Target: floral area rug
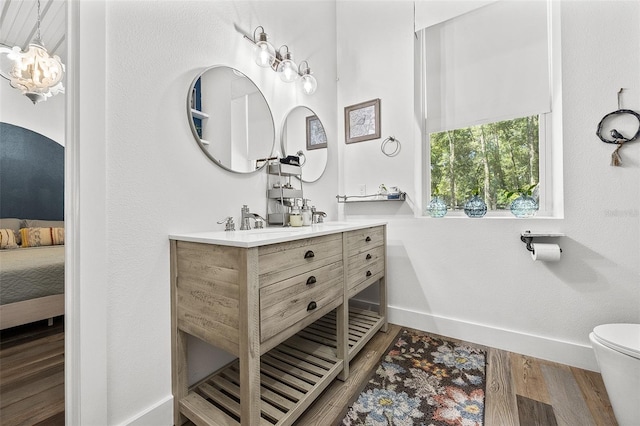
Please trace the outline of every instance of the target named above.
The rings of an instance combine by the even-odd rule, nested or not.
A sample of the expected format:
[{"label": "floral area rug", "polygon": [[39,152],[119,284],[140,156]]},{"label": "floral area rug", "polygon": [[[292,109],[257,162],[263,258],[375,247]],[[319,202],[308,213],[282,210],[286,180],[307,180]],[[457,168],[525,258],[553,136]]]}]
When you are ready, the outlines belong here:
[{"label": "floral area rug", "polygon": [[485,363],[486,355],[483,350],[455,343],[414,330],[403,330],[398,336],[396,343],[392,346],[363,390],[348,411],[341,425],[346,426],[364,425],[369,426],[442,426],[448,425],[467,426],[482,426],[484,418],[485,372]]}]

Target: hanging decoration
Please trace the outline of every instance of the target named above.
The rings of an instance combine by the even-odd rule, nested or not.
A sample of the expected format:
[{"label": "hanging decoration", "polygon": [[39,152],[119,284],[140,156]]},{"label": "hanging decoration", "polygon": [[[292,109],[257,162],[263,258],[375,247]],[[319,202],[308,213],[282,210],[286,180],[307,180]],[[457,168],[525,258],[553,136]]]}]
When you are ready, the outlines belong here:
[{"label": "hanging decoration", "polygon": [[[637,140],[640,136],[640,114],[630,109],[622,109],[620,106],[620,96],[624,88],[621,88],[618,92],[618,110],[612,112],[605,115],[598,124],[596,134],[602,142],[619,145],[612,154],[611,162],[611,166],[622,166],[622,160],[619,154],[619,151],[625,143],[631,142]],[[620,130],[613,128],[609,130],[609,134],[610,138],[603,136],[603,129],[606,122],[616,115],[633,115],[638,121],[638,128],[633,136],[625,136],[625,134],[631,134],[624,130]]]},{"label": "hanging decoration", "polygon": [[57,55],[50,56],[41,39],[40,28],[40,0],[37,4],[37,31],[35,37],[24,52],[18,45],[12,48],[0,46],[0,75],[10,81],[10,85],[19,90],[35,104],[59,93],[65,93],[62,81],[65,69],[64,65]]}]

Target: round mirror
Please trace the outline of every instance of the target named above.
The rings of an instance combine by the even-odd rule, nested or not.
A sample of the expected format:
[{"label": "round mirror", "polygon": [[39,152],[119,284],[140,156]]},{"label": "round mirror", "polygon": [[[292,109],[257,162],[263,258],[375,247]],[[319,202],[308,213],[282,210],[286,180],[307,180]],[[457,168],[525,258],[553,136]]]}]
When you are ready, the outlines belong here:
[{"label": "round mirror", "polygon": [[281,148],[284,155],[299,155],[302,168],[302,180],[305,182],[316,182],[322,175],[326,167],[328,155],[327,148],[327,136],[323,124],[316,114],[309,108],[302,106],[297,106],[288,113],[284,121],[281,138]]},{"label": "round mirror", "polygon": [[187,99],[188,118],[193,135],[204,153],[217,165],[229,171],[240,173],[250,173],[260,169],[265,165],[273,150],[275,142],[275,127],[271,111],[262,93],[250,79],[238,70],[224,66],[214,66],[206,69],[195,78],[190,87]]}]

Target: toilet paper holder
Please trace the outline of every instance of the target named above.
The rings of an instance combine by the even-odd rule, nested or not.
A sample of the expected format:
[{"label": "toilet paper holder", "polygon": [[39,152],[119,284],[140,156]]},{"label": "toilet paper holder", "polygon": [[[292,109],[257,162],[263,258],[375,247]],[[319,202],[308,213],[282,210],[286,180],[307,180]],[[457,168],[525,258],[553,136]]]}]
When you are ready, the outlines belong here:
[{"label": "toilet paper holder", "polygon": [[[562,233],[532,233],[528,230],[522,233],[520,238],[522,242],[526,244],[527,251],[533,252],[534,250],[532,244],[534,238],[553,237],[563,237],[566,235]],[[559,250],[562,252],[562,249]]]}]

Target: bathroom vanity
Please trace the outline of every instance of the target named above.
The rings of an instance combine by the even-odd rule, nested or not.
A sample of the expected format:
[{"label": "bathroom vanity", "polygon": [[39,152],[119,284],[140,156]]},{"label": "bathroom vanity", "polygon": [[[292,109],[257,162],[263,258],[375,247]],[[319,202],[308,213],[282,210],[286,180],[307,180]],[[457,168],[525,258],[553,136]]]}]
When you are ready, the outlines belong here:
[{"label": "bathroom vanity", "polygon": [[[345,379],[349,373],[349,362],[378,330],[386,331],[386,223],[370,222],[331,222],[298,228],[269,228],[244,231],[171,234],[172,381],[175,425],[181,425],[188,419],[198,425],[291,425],[334,379]],[[192,335],[237,356],[236,360],[198,383],[188,386],[187,335]],[[380,302],[377,311],[354,308],[348,300],[376,282],[379,286]]]}]

